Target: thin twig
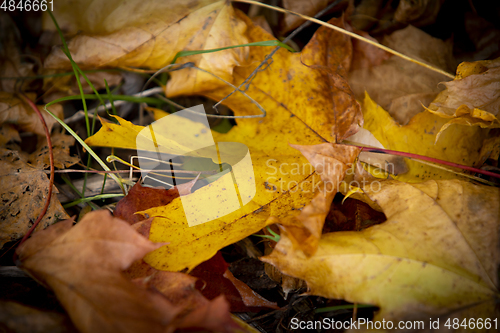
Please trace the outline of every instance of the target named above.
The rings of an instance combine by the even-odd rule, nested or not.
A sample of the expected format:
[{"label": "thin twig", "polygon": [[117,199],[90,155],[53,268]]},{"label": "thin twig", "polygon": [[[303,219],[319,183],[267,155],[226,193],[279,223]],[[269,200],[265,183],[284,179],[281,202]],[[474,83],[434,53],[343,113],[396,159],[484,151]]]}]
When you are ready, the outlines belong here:
[{"label": "thin twig", "polygon": [[[40,111],[34,103],[25,95],[22,92],[20,95],[22,98],[32,109],[38,116],[43,126],[49,150],[50,170],[49,187],[44,208],[39,215],[37,219],[29,230],[24,236],[18,246],[18,247],[22,245],[35,229],[44,216],[47,211],[50,204],[52,192],[54,181],[54,170],[55,172],[52,144],[50,134],[46,123],[44,118]],[[14,263],[16,258],[16,253],[14,256]]]},{"label": "thin twig", "polygon": [[[277,46],[272,52],[265,57],[265,58],[257,67],[238,87],[225,97],[214,105],[213,108],[217,110],[217,106],[232,95],[237,91],[243,91],[239,89],[241,89],[244,85],[248,84],[259,71],[271,60],[274,55],[282,46]],[[308,21],[306,21],[282,41],[283,44],[287,43],[290,40],[306,27],[312,24]],[[337,0],[319,12],[315,16],[316,18],[320,17],[327,12],[343,0]],[[263,7],[275,9],[271,6],[266,5]],[[254,3],[257,5],[263,5],[258,3]],[[253,4],[253,2],[247,2]],[[247,88],[243,89],[247,91]]]},{"label": "thin twig", "polygon": [[[108,174],[113,173],[111,174],[129,173],[131,170],[118,170],[114,171],[114,170],[110,171],[98,170],[91,170],[69,169],[65,169],[63,170],[55,170],[55,173],[87,173],[104,174]],[[202,174],[214,175],[218,173],[217,171],[198,171],[180,170],[176,170],[175,173],[181,173],[194,174],[196,175],[201,173]],[[154,171],[158,173],[161,172],[170,173],[173,171],[169,169],[167,170],[145,169],[140,169],[131,171],[135,173],[145,172],[149,172]],[[45,173],[50,173],[50,171],[45,171]]]},{"label": "thin twig", "polygon": [[[193,68],[206,73],[213,76],[228,85],[235,89],[233,92],[237,91],[241,93],[253,103],[257,106],[262,113],[261,115],[251,115],[241,116],[213,114],[206,114],[207,117],[218,118],[238,119],[259,118],[265,117],[267,114],[266,110],[256,101],[247,94],[242,90],[235,86],[231,83],[210,72],[198,67],[193,66]],[[199,114],[201,113],[188,109],[183,111],[186,111],[192,113]],[[221,102],[219,102],[212,107],[218,112],[219,112],[215,106]]]},{"label": "thin twig", "polygon": [[[163,92],[163,89],[160,87],[156,87],[139,93],[137,93],[130,96],[137,97],[143,97],[152,95],[157,94]],[[70,117],[63,121],[67,124],[83,119],[85,116],[84,111],[80,110]],[[88,111],[88,117],[94,117],[94,113],[98,113],[105,110],[111,106],[111,102],[109,102],[104,105],[101,105]],[[129,102],[128,101],[114,101],[114,106],[119,106]]]},{"label": "thin twig", "polygon": [[[177,69],[189,68],[193,68],[213,76],[214,77],[235,89],[233,93],[237,91],[240,92],[254,104],[258,107],[262,114],[258,115],[252,115],[240,116],[228,115],[212,114],[204,113],[206,117],[213,118],[241,119],[256,118],[260,118],[265,117],[267,113],[265,109],[256,101],[244,92],[229,82],[214,74],[210,72],[196,66],[193,62],[189,62],[184,64],[178,64],[178,66],[183,66]],[[195,114],[200,115],[200,112],[197,112],[188,108],[184,108],[184,107],[170,100],[165,97],[159,97],[159,98],[176,107],[182,109],[187,112]],[[161,69],[156,72],[153,77],[159,74],[163,71],[173,71],[168,67],[172,65],[168,65]],[[219,112],[214,104],[214,109]]]},{"label": "thin twig", "polygon": [[433,66],[416,60],[408,56],[396,51],[377,42],[363,37],[336,26],[308,16],[278,7],[273,6],[251,0],[231,0],[237,2],[252,4],[260,6],[284,13],[286,13],[298,16],[302,18],[329,28],[338,31],[351,37],[360,40],[383,50],[397,56],[414,63],[441,74],[449,78],[454,79],[455,75],[452,74]]}]

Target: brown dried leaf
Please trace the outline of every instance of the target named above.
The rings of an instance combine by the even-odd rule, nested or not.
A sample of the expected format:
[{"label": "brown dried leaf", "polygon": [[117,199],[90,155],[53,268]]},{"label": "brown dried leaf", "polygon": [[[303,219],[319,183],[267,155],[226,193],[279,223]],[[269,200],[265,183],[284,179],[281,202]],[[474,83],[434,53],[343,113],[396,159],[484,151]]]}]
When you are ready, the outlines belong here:
[{"label": "brown dried leaf", "polygon": [[164,272],[157,271],[150,276],[136,281],[136,283],[144,284],[148,287],[159,291],[173,304],[183,309],[175,318],[175,326],[179,328],[204,328],[216,332],[232,332],[240,328],[231,318],[229,310],[229,305],[223,296],[220,296],[211,301],[206,299],[195,287],[197,278],[191,276],[184,273],[172,272]]},{"label": "brown dried leaf", "polygon": [[[353,50],[353,54],[350,69],[351,71],[361,69],[368,69],[375,66],[381,65],[383,62],[391,57],[391,54],[379,48],[365,42],[357,39],[352,39]],[[349,28],[346,30],[352,31],[370,40],[378,42],[366,32],[352,29],[350,26],[346,25]]]},{"label": "brown dried leaf", "polygon": [[500,58],[499,59],[480,61],[471,63],[467,62],[461,63],[457,69],[457,73],[456,78],[452,81],[444,83],[446,90],[440,93],[434,101],[429,106],[427,110],[441,117],[452,119],[443,126],[442,126],[436,138],[437,141],[442,132],[452,124],[458,124],[470,126],[479,126],[482,128],[496,128],[500,127],[500,121],[498,118],[500,111]]},{"label": "brown dried leaf", "polygon": [[[75,140],[72,136],[60,133],[51,134],[51,139],[53,148],[54,166],[60,169],[65,169],[79,162],[79,157],[70,156],[69,151],[70,147],[74,144]],[[50,166],[50,159],[48,146],[46,141],[39,140],[37,150],[29,155],[29,162],[37,168],[43,170]]]},{"label": "brown dried leaf", "polygon": [[50,228],[36,233],[17,249],[21,268],[44,284],[52,288],[61,303],[65,308],[76,326],[82,332],[164,332],[168,325],[181,310],[168,302],[162,295],[137,286],[120,272],[127,268],[133,261],[141,258],[147,253],[158,248],[161,244],[155,245],[137,233],[124,222],[111,216],[106,210],[88,213],[76,226],[72,227],[73,221],[69,220],[57,224]]},{"label": "brown dried leaf", "polygon": [[228,268],[223,275],[226,279],[230,280],[235,287],[238,291],[245,305],[249,307],[265,307],[275,309],[280,309],[275,302],[271,302],[267,300],[255,292],[247,285],[243,282],[235,277]]},{"label": "brown dried leaf", "polygon": [[[301,0],[283,0],[283,7],[291,11],[305,15],[309,16],[313,16],[333,2],[335,0],[311,0],[307,1]],[[296,28],[306,20],[292,14],[285,14],[283,22],[281,24],[282,26],[281,31],[283,34],[291,30]]]},{"label": "brown dried leaf", "polygon": [[393,3],[388,3],[383,0],[364,0],[360,1],[356,1],[356,6],[350,19],[353,24],[357,29],[364,30],[371,29],[379,34],[383,32],[396,30],[409,24],[417,27],[424,26],[434,23],[444,0],[421,0],[417,1],[407,0],[402,0],[396,3],[398,8],[394,8]]},{"label": "brown dried leaf", "polygon": [[[16,96],[16,94],[5,92],[0,92],[0,124],[7,123],[15,124],[20,130],[37,134],[45,137],[45,132],[41,121],[38,116],[26,103]],[[57,122],[54,118],[44,111],[42,105],[37,108],[41,111],[50,133],[50,131]],[[56,104],[51,107],[51,110],[58,118],[63,119],[63,110],[62,105]],[[36,96],[33,94],[27,94],[27,97],[33,100]]]},{"label": "brown dried leaf", "polygon": [[[49,180],[47,174],[41,170],[32,167],[22,160],[18,152],[4,149],[0,149],[0,196],[3,206],[0,210],[0,218],[2,225],[0,236],[0,248],[8,241],[16,240],[24,236],[43,209],[48,192]],[[69,217],[60,203],[55,194],[58,191],[54,188],[49,207],[43,218],[39,224],[36,230],[40,230],[56,222],[60,219],[65,219]]]},{"label": "brown dried leaf", "polygon": [[[362,101],[365,91],[397,120],[401,124],[405,126],[414,115],[423,111],[422,104],[429,105],[442,89],[438,84],[449,79],[443,75],[424,68],[419,65],[412,63],[398,57],[391,57],[380,65],[370,68],[355,70],[349,73],[348,81],[357,99]],[[399,30],[384,38],[383,44],[416,59],[433,65],[450,72],[454,72],[456,63],[452,55],[452,45],[448,43],[433,37],[414,27],[408,25],[406,29]]]},{"label": "brown dried leaf", "polygon": [[[74,75],[67,75],[60,77],[49,77],[44,79],[44,85],[43,87],[44,91],[50,91],[50,99],[46,95],[45,100],[55,100],[54,96],[64,95],[62,96],[71,95],[76,95],[80,93],[78,84]],[[118,86],[122,80],[122,73],[114,71],[100,71],[98,72],[94,72],[86,73],[86,76],[93,85],[96,90],[100,90],[105,89],[105,79],[109,87]],[[92,93],[93,90],[84,78],[80,76],[80,81],[82,88],[85,93]],[[59,73],[60,71],[50,69],[45,71],[46,75]]]},{"label": "brown dried leaf", "polygon": [[11,141],[15,141],[20,142],[21,140],[19,133],[14,127],[13,125],[4,123],[5,124],[0,125],[0,147],[2,147],[6,144]]},{"label": "brown dried leaf", "polygon": [[401,0],[399,3],[395,13],[394,14],[394,21],[399,22],[410,24],[417,27],[429,25],[435,22],[436,19],[441,6],[444,2],[444,0],[422,0],[418,1],[408,0]]}]

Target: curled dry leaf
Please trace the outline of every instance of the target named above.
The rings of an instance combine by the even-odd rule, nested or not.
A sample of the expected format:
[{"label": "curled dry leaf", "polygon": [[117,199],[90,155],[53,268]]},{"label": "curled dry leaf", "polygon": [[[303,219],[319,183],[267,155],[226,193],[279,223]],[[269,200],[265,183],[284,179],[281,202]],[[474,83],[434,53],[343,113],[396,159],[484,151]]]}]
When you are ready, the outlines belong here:
[{"label": "curled dry leaf", "polygon": [[367,197],[381,207],[387,217],[387,221],[359,232],[335,232],[322,235],[317,252],[311,258],[296,248],[285,229],[273,253],[261,259],[272,264],[285,273],[306,280],[312,294],[329,298],[344,299],[354,303],[371,304],[381,307],[373,321],[437,318],[441,316],[456,315],[460,318],[495,318],[495,303],[499,296],[497,267],[499,263],[500,189],[476,185],[457,180],[431,181],[423,183],[410,184],[393,181],[378,182],[378,187],[366,186],[364,190]]},{"label": "curled dry leaf", "polygon": [[[0,219],[2,226],[0,234],[0,249],[6,242],[21,239],[30,228],[33,222],[37,219],[43,208],[49,188],[49,180],[47,174],[42,170],[30,166],[24,161],[18,152],[0,148],[0,198],[3,205],[0,211]],[[60,219],[65,219],[69,217],[61,205],[55,194],[58,191],[54,188],[49,207],[43,218],[38,225],[36,230],[40,230],[56,222]]]},{"label": "curled dry leaf", "polygon": [[[84,34],[79,34],[69,41],[68,46],[74,60],[81,68],[124,67],[144,67],[158,70],[171,63],[174,57],[179,51],[211,49],[243,44],[249,42],[245,35],[246,25],[235,14],[230,2],[225,1],[205,0],[187,2],[154,0],[108,1],[104,4],[98,4],[90,0],[81,0],[55,8],[55,17],[60,20],[63,28],[67,27],[70,31],[82,30]],[[182,62],[194,62],[197,66],[229,81],[232,81],[232,71],[235,66],[246,64],[248,48],[237,48],[214,53],[201,54],[182,58]],[[173,76],[169,83],[181,89],[188,89],[201,82],[208,82],[212,85],[221,85],[220,81],[208,74],[197,72],[190,76]],[[70,62],[60,48],[56,50],[46,59],[45,68],[64,69],[71,68]]]},{"label": "curled dry leaf", "polygon": [[493,60],[480,61],[472,63],[465,62],[459,65],[456,77],[453,81],[445,82],[446,90],[440,93],[437,97],[427,109],[431,112],[444,118],[451,119],[446,124],[442,126],[436,138],[437,141],[441,133],[452,124],[456,124],[472,126],[479,126],[482,128],[496,128],[500,127],[500,121],[498,117],[500,110],[500,58]]},{"label": "curled dry leaf", "polygon": [[[45,136],[43,125],[37,114],[23,101],[13,93],[0,92],[0,124],[6,123],[15,124],[21,131],[30,132],[43,136]],[[41,112],[50,131],[57,122],[54,118],[44,111],[42,106],[38,106],[38,108]],[[59,104],[51,106],[51,110],[58,118],[63,119],[63,107]],[[33,101],[36,96],[33,94],[27,94],[27,97]]]},{"label": "curled dry leaf", "polygon": [[[153,208],[142,212],[153,218],[150,240],[169,242],[166,246],[147,256],[144,260],[157,269],[177,271],[187,267],[191,269],[210,258],[221,248],[237,241],[263,228],[271,215],[281,219],[299,213],[301,209],[309,203],[320,180],[307,160],[299,154],[288,143],[313,145],[344,138],[363,124],[360,109],[345,81],[337,74],[325,69],[327,66],[345,72],[350,64],[351,41],[341,34],[321,27],[300,54],[293,54],[281,49],[274,55],[272,64],[257,74],[250,84],[247,93],[268,111],[264,118],[236,119],[237,125],[226,134],[212,132],[215,142],[240,142],[246,144],[251,154],[255,177],[256,195],[249,203],[239,210],[212,221],[192,227],[188,226],[182,207],[181,200],[175,199],[167,206]],[[122,126],[106,124],[106,129],[87,139],[88,144],[114,147],[135,148],[136,132],[127,130],[127,124]],[[234,73],[235,85],[243,82],[272,49],[271,47],[250,47],[251,66],[236,67]],[[225,101],[237,116],[258,114],[258,110],[243,94],[236,94]],[[233,90],[229,86],[209,91],[210,85],[199,85],[184,93],[189,94],[200,94],[219,101]],[[247,35],[250,42],[273,39],[270,35],[260,28],[255,26],[243,14],[237,13],[238,17],[248,25]],[[225,175],[219,180],[196,191],[222,190],[221,184],[231,175]],[[128,140],[121,142],[110,135],[115,130]],[[155,110],[156,119],[169,114]],[[213,202],[200,203],[200,209],[207,204],[213,205]],[[173,93],[167,85],[167,94]],[[341,23],[335,18],[330,22]],[[180,75],[184,70],[172,74]]]},{"label": "curled dry leaf", "polygon": [[424,0],[415,2],[410,0],[401,0],[394,14],[394,19],[396,22],[400,22],[413,25],[417,27],[429,25],[435,22],[442,4],[444,3],[444,0]]},{"label": "curled dry leaf", "polygon": [[284,294],[284,299],[287,299],[290,292],[298,290],[302,288],[306,288],[307,286],[304,280],[293,277],[285,274],[281,272],[275,267],[265,262],[265,273],[274,281],[280,284]]},{"label": "curled dry leaf", "polygon": [[316,251],[321,235],[326,216],[329,212],[332,201],[339,188],[340,183],[344,178],[347,171],[352,165],[361,150],[356,147],[325,143],[320,145],[306,146],[291,145],[304,155],[312,165],[320,176],[324,184],[322,188],[308,205],[303,209],[299,215],[294,218],[296,222],[289,219],[285,222],[285,228],[288,229],[288,234],[294,245],[299,248],[307,255],[312,255]]}]

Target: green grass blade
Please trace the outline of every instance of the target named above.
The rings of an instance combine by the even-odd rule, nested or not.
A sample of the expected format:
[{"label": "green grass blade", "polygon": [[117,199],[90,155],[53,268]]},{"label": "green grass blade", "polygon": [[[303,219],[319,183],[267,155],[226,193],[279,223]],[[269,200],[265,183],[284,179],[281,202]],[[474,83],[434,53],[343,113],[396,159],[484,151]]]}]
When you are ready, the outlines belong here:
[{"label": "green grass blade", "polygon": [[[44,110],[47,112],[76,139],[101,166],[105,171],[111,171],[110,169],[99,157],[81,138],[71,128],[49,110],[48,111],[48,107],[57,101],[54,101],[49,103],[44,106]],[[116,181],[125,194],[125,190],[121,181],[116,175],[110,173],[110,177],[111,177]]]},{"label": "green grass blade", "polygon": [[289,46],[277,40],[266,41],[256,42],[245,44],[230,46],[222,48],[203,50],[181,51],[177,53],[171,63],[174,64],[178,58],[186,56],[201,54],[207,53],[211,53],[220,51],[230,49],[249,46],[280,46],[292,52],[295,52],[295,50]]},{"label": "green grass blade", "polygon": [[255,236],[272,240],[276,242],[278,242],[280,239],[280,235],[276,233],[268,226],[266,228],[272,235],[273,236],[265,235],[253,234],[253,236]]},{"label": "green grass blade", "polygon": [[68,208],[77,205],[77,204],[89,202],[93,200],[105,199],[109,198],[122,197],[125,195],[123,194],[101,194],[91,197],[87,197],[75,200],[75,201],[68,203],[63,205],[63,208]]},{"label": "green grass blade", "polygon": [[[66,184],[76,193],[82,198],[84,198],[84,196],[74,185],[71,181],[71,180],[67,175],[63,174],[62,173],[61,177]],[[88,202],[88,203],[94,211],[99,209],[99,206],[91,202]]]},{"label": "green grass blade", "polygon": [[[160,99],[155,98],[151,97],[143,97],[123,95],[106,95],[105,97],[110,100],[115,101],[122,100],[135,103],[147,103],[147,104],[160,106],[167,103]],[[58,99],[51,102],[52,103],[57,103],[65,101],[74,100],[81,100],[81,95],[75,95],[71,96],[62,97]],[[86,99],[98,99],[98,97],[92,94],[86,94],[82,96]]]}]

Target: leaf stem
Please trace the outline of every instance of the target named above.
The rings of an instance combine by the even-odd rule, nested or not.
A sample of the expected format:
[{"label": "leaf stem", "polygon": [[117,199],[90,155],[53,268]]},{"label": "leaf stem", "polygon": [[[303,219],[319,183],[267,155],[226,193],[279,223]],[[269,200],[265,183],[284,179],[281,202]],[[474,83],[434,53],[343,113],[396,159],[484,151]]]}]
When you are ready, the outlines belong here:
[{"label": "leaf stem", "polygon": [[[28,231],[24,236],[18,246],[19,247],[26,241],[42,219],[46,213],[50,204],[52,192],[54,181],[54,169],[55,171],[54,163],[54,159],[51,139],[49,130],[41,112],[40,111],[33,101],[32,101],[25,95],[22,92],[20,95],[22,98],[32,109],[38,116],[44,128],[46,138],[49,151],[50,169],[50,173],[48,193],[46,199],[44,207],[36,220]],[[13,257],[16,258],[16,256]]]},{"label": "leaf stem", "polygon": [[378,148],[366,147],[353,144],[349,144],[347,145],[360,148],[365,151],[374,153],[387,154],[401,156],[409,158],[414,159],[422,160],[438,164],[446,165],[448,166],[470,171],[481,174],[500,179],[500,174],[472,167],[451,162],[434,158],[416,154],[386,149]]}]

